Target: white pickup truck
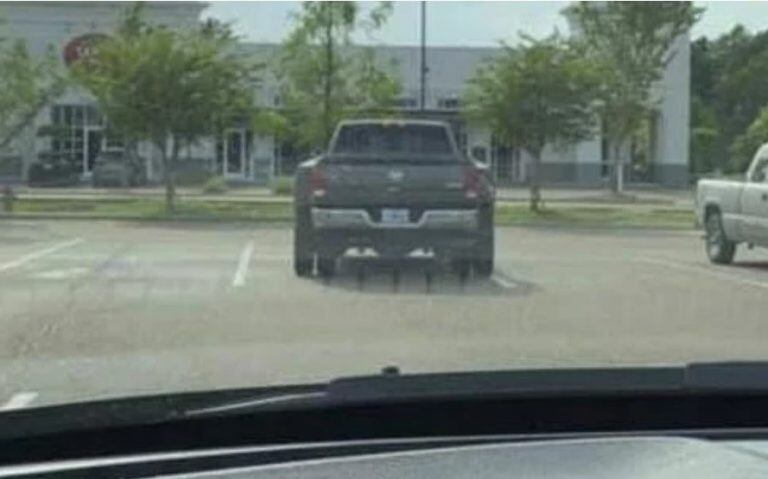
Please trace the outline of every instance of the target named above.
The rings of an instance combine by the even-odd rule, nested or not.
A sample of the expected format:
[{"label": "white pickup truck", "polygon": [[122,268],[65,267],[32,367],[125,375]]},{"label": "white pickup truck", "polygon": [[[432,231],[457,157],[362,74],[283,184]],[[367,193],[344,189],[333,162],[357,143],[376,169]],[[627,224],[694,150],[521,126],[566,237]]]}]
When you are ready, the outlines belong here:
[{"label": "white pickup truck", "polygon": [[706,252],[711,262],[719,264],[727,264],[732,261],[739,243],[768,247],[768,142],[757,150],[743,181],[706,179],[698,181],[696,195],[696,211],[698,223],[704,225],[706,242]]}]

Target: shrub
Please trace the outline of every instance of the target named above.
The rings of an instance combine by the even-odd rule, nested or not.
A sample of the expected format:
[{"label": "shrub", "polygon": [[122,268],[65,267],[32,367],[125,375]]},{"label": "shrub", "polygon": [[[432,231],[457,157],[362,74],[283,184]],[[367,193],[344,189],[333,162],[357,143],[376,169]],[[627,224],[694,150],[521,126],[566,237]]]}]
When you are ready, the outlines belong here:
[{"label": "shrub", "polygon": [[21,156],[4,156],[0,155],[0,176],[13,177],[21,176],[23,164]]},{"label": "shrub", "polygon": [[219,176],[215,176],[208,179],[205,183],[202,188],[203,193],[210,194],[216,194],[225,193],[228,189],[225,178]]},{"label": "shrub", "polygon": [[294,183],[292,177],[277,177],[272,180],[271,187],[272,193],[276,195],[293,195],[293,189]]},{"label": "shrub", "polygon": [[203,187],[206,183],[215,176],[210,173],[205,171],[191,169],[186,171],[180,171],[176,173],[176,185],[184,187]]},{"label": "shrub", "polygon": [[47,164],[39,162],[35,162],[29,166],[28,175],[28,184],[31,186],[43,187],[48,186],[70,186],[78,184],[80,180],[79,172],[66,165],[57,165]]},{"label": "shrub", "polygon": [[755,153],[760,146],[768,141],[768,106],[765,106],[757,117],[744,133],[735,138],[730,148],[731,158],[728,166],[729,172],[745,172],[748,168]]}]

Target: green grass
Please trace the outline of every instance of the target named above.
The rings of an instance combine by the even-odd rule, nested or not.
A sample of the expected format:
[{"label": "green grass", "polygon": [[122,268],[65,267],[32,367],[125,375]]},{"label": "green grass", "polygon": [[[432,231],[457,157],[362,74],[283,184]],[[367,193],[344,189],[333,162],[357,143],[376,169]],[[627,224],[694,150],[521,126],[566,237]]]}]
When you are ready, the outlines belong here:
[{"label": "green grass", "polygon": [[[165,205],[163,199],[141,199],[109,200],[94,200],[24,199],[17,201],[14,209],[14,213],[50,214],[94,216],[119,218],[124,217],[155,219],[170,218],[165,209]],[[177,200],[175,217],[203,218],[229,220],[260,220],[271,221],[292,219],[292,207],[288,202],[258,203],[242,201],[191,201]]]},{"label": "green grass", "polygon": [[293,177],[288,177],[283,176],[274,178],[270,185],[271,190],[274,195],[288,196],[293,194],[293,190],[294,182]]},{"label": "green grass", "polygon": [[653,209],[644,209],[616,206],[612,207],[602,206],[545,208],[538,212],[534,212],[528,209],[527,205],[505,205],[497,206],[496,215],[496,224],[501,225],[583,226],[610,227],[647,227],[689,229],[693,227],[695,219],[694,211],[661,208]]},{"label": "green grass", "polygon": [[209,178],[202,187],[202,192],[206,194],[218,194],[225,193],[228,189],[226,179],[220,176],[217,176]]},{"label": "green grass", "polygon": [[[688,229],[692,228],[695,220],[693,211],[659,208],[640,208],[623,205],[607,206],[564,206],[548,207],[538,212],[531,212],[525,204],[499,204],[496,213],[496,224],[502,226],[565,226],[588,227],[638,227]],[[108,217],[118,219],[122,217],[145,219],[173,219],[166,213],[163,200],[159,198],[143,198],[139,199],[86,200],[80,199],[65,200],[55,199],[22,199],[16,202],[15,212],[21,214],[43,214],[47,215]],[[269,202],[189,200],[177,200],[176,218],[223,220],[292,221],[292,203],[284,201]]]}]

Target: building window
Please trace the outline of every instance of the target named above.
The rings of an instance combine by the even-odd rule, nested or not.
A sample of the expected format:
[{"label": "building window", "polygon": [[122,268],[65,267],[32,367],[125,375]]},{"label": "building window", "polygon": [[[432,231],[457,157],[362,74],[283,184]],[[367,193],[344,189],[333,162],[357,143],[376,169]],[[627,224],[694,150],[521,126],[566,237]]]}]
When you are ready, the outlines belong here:
[{"label": "building window", "polygon": [[415,98],[407,97],[402,98],[394,99],[394,105],[396,108],[407,109],[415,109],[417,106],[417,102]]},{"label": "building window", "polygon": [[661,131],[661,122],[662,118],[658,110],[653,110],[650,115],[648,129],[649,142],[648,151],[648,157],[649,163],[653,163],[658,159],[657,157],[659,142],[659,133]]},{"label": "building window", "polygon": [[600,159],[601,171],[601,177],[606,180],[610,174],[610,144],[607,138],[604,125],[602,125],[601,138],[600,137],[601,147]]},{"label": "building window", "polygon": [[104,151],[124,151],[124,143],[122,138],[117,137],[112,134],[106,134],[104,141]]},{"label": "building window", "polygon": [[72,105],[54,105],[51,110],[51,118],[52,122],[55,127],[52,137],[52,152],[59,156],[74,161],[82,160],[84,154],[83,128],[85,127],[83,107]]},{"label": "building window", "polygon": [[272,175],[275,176],[281,176],[281,144],[275,140],[273,143],[273,150],[272,154],[273,158]]},{"label": "building window", "polygon": [[107,121],[104,134],[103,147],[104,151],[123,152],[125,147],[124,143],[124,139],[112,129]]},{"label": "building window", "polygon": [[57,157],[67,159],[75,167],[79,169],[81,165],[83,173],[90,173],[96,157],[103,147],[103,118],[95,106],[75,105],[54,105],[51,109],[51,121],[54,127],[51,144],[51,151]]},{"label": "building window", "polygon": [[494,135],[491,139],[491,149],[490,153],[491,161],[491,167],[494,178],[501,184],[506,184],[519,183],[525,181],[525,172],[522,166],[521,151],[517,148],[507,146]]},{"label": "building window", "polygon": [[289,140],[281,141],[275,141],[273,153],[275,160],[275,166],[274,175],[290,175],[294,174],[297,166],[300,162],[308,158],[312,153]]},{"label": "building window", "polygon": [[458,131],[455,135],[455,139],[456,143],[458,149],[466,155],[467,153],[467,136],[466,132],[462,131]]},{"label": "building window", "polygon": [[216,158],[217,172],[225,176],[246,177],[250,174],[250,165],[252,134],[247,129],[239,127],[225,129],[221,135],[217,137],[216,154]]},{"label": "building window", "polygon": [[438,99],[438,108],[443,109],[448,109],[455,110],[460,108],[460,99],[453,97],[443,98]]}]

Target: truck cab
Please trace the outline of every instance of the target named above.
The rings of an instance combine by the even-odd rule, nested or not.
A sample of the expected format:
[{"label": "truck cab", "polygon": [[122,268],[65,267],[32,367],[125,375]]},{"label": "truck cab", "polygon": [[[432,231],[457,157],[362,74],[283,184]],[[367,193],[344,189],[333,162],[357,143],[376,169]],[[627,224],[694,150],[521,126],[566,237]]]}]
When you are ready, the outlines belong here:
[{"label": "truck cab", "polygon": [[698,182],[696,194],[696,210],[698,223],[704,225],[707,255],[713,263],[723,264],[732,262],[738,244],[745,243],[764,247],[768,247],[768,144],[764,144],[756,152],[748,169],[742,180],[705,179]]}]

